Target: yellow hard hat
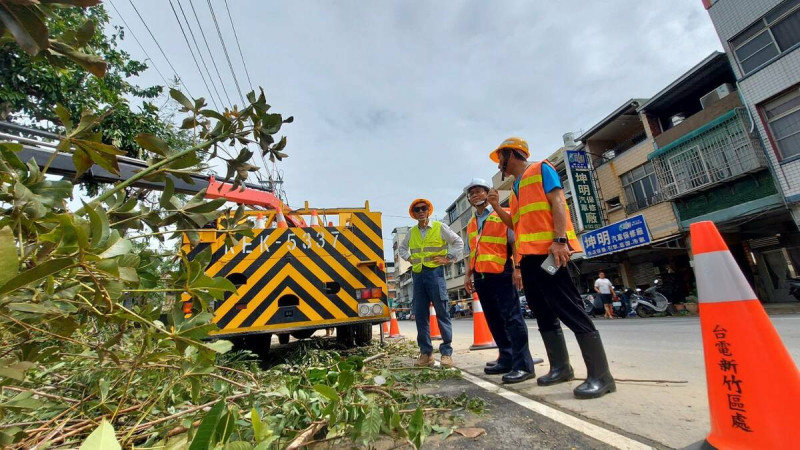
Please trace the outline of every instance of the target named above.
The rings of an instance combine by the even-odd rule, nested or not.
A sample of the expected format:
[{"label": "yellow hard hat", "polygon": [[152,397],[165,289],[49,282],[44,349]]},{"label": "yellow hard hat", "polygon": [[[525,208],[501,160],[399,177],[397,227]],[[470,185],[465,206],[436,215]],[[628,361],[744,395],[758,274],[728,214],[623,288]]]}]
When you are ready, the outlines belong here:
[{"label": "yellow hard hat", "polygon": [[418,198],[411,202],[411,203],[409,207],[409,213],[411,217],[411,218],[416,219],[416,218],[413,212],[413,208],[416,204],[420,203],[424,203],[428,206],[428,210],[429,216],[432,215],[434,209],[432,204],[429,200],[422,198]]},{"label": "yellow hard hat", "polygon": [[508,148],[517,151],[524,155],[526,159],[530,157],[529,148],[527,143],[524,139],[517,137],[510,137],[504,141],[494,150],[489,155],[491,160],[497,163],[499,162],[499,158],[498,153],[501,149]]}]

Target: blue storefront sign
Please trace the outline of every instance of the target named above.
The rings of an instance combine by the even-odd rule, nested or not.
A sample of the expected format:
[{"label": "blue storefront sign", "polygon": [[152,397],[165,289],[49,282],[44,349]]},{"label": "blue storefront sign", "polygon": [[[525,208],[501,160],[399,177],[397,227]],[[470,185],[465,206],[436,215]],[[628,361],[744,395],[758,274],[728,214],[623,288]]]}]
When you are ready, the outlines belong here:
[{"label": "blue storefront sign", "polygon": [[614,253],[649,244],[651,243],[651,236],[648,229],[643,215],[638,215],[592,231],[588,231],[581,236],[582,245],[587,258],[599,256]]},{"label": "blue storefront sign", "polygon": [[587,155],[585,151],[581,150],[566,150],[566,157],[568,165],[571,170],[589,170],[589,163]]}]

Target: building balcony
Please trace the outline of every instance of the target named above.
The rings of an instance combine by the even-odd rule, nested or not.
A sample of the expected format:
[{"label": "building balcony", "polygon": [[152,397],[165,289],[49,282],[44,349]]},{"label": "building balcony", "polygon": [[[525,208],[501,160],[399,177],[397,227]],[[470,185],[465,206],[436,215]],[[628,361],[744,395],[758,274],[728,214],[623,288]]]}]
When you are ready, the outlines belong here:
[{"label": "building balcony", "polygon": [[709,188],[721,182],[729,181],[749,173],[755,172],[767,167],[767,161],[758,138],[750,135],[747,130],[749,121],[744,107],[737,107],[713,118],[653,152],[647,158],[653,162],[661,193],[665,199],[670,200]]}]

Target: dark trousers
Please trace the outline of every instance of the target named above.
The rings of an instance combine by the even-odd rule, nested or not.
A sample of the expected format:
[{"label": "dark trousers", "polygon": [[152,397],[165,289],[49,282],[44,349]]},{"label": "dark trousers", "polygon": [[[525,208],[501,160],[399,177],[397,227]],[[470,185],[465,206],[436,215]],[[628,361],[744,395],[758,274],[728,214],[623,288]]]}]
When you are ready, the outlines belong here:
[{"label": "dark trousers", "polygon": [[561,328],[560,321],[576,334],[582,334],[596,331],[594,324],[584,311],[581,298],[571,278],[567,267],[561,267],[553,276],[540,267],[548,255],[525,255],[521,260],[521,270],[524,289],[528,303],[534,311],[540,331],[554,331]]},{"label": "dark trousers", "polygon": [[484,276],[479,273],[474,273],[474,285],[479,297],[489,329],[499,350],[498,364],[513,370],[522,370],[533,373],[534,365],[529,348],[527,325],[521,313],[519,298],[510,274],[491,274]]}]

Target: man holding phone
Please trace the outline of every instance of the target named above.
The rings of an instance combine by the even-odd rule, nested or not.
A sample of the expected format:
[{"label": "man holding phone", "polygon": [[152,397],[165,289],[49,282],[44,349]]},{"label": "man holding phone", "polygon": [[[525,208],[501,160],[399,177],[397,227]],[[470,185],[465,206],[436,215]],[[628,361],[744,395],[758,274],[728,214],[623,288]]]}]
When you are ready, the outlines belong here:
[{"label": "man holding phone", "polygon": [[490,153],[490,158],[496,163],[504,176],[512,175],[516,178],[510,203],[510,213],[500,208],[498,192],[492,188],[487,198],[501,220],[515,232],[517,255],[513,279],[523,284],[527,299],[534,311],[550,364],[550,372],[537,379],[537,383],[544,386],[569,381],[574,378],[560,322],[564,322],[575,334],[587,367],[588,378],[573,390],[575,397],[580,399],[597,398],[616,390],[614,379],[610,373],[602,341],[594,325],[583,309],[580,296],[573,283],[567,267],[572,252],[581,250],[567,209],[566,201],[557,172],[548,161],[528,162],[530,155],[527,142],[519,138],[511,137]]}]

